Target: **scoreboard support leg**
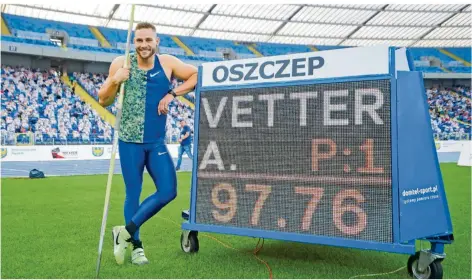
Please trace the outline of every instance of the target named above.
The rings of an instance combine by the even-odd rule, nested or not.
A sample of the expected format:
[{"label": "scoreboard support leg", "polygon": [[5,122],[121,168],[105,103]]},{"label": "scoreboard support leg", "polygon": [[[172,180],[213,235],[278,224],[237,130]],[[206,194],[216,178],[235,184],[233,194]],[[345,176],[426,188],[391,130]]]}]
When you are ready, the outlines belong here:
[{"label": "scoreboard support leg", "polygon": [[397,144],[398,148],[398,161],[399,179],[401,183],[398,188],[399,200],[400,224],[399,241],[425,241],[431,244],[430,249],[421,249],[408,259],[408,273],[415,278],[439,279],[443,277],[442,261],[446,258],[445,244],[451,244],[454,240],[452,232],[452,224],[443,181],[435,147],[430,123],[429,108],[426,98],[423,78],[421,72],[397,71],[397,114],[395,118],[399,128]]},{"label": "scoreboard support leg", "polygon": [[[180,239],[182,252],[183,251],[187,253],[194,253],[198,252],[199,248],[198,233],[197,231],[187,230],[183,230]],[[188,221],[190,216],[189,214],[189,210],[186,210],[182,211],[182,218],[187,221]]]},{"label": "scoreboard support leg", "polygon": [[409,274],[413,277],[418,278],[441,279],[443,275],[442,261],[445,259],[446,255],[444,251],[445,244],[450,244],[453,242],[454,238],[452,234],[448,235],[444,235],[430,238],[420,239],[421,240],[430,241],[431,247],[428,251],[427,249],[419,251],[414,255],[410,256],[408,260],[408,265],[407,265]]},{"label": "scoreboard support leg", "polygon": [[407,267],[409,275],[415,278],[420,279],[443,279],[443,270],[441,262],[444,258],[444,255],[435,253],[430,250],[422,250],[413,255],[409,257]]}]

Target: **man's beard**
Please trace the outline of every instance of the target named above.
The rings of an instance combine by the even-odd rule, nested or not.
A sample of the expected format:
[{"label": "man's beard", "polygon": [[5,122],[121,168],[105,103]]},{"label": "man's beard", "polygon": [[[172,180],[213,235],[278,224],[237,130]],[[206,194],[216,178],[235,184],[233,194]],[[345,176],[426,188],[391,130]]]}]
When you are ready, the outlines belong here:
[{"label": "man's beard", "polygon": [[[156,49],[154,48],[150,48],[150,50],[141,50],[137,49],[136,51],[138,55],[139,55],[141,59],[147,59],[151,57],[156,53]],[[141,53],[144,51],[148,51],[149,53],[149,55],[145,56],[144,57]]]}]

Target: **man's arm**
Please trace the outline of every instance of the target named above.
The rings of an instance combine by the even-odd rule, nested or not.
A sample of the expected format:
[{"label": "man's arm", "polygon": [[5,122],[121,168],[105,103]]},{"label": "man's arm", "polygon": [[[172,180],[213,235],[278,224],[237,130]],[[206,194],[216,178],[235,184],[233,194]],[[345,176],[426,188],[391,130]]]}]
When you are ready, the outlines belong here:
[{"label": "man's arm", "polygon": [[186,132],[186,133],[181,139],[183,140],[189,137],[190,136],[190,132]]},{"label": "man's arm", "polygon": [[[177,96],[181,96],[191,91],[196,87],[197,81],[198,71],[196,67],[190,64],[186,64],[179,59],[173,56],[169,55],[161,55],[168,61],[168,65],[172,68],[172,73],[175,77],[184,81],[185,82],[173,89]],[[167,114],[168,110],[168,104],[173,100],[173,96],[169,95],[166,95],[159,104],[158,109],[158,114]]]},{"label": "man's arm", "polygon": [[129,78],[129,69],[123,68],[124,60],[124,56],[120,56],[115,58],[111,64],[109,70],[109,74],[107,78],[102,86],[98,92],[99,102],[100,106],[106,107],[113,104],[121,83]]},{"label": "man's arm", "polygon": [[188,137],[190,136],[190,134],[188,131],[186,134],[178,139],[179,144],[180,143]]},{"label": "man's arm", "polygon": [[174,66],[173,73],[175,77],[185,82],[173,89],[177,96],[185,95],[195,89],[197,83],[198,75],[198,70],[194,65],[184,63],[180,60],[176,59]]},{"label": "man's arm", "polygon": [[172,74],[177,78],[185,82],[173,89],[177,96],[181,96],[186,94],[194,89],[197,83],[198,73],[198,69],[194,66],[190,64],[186,64],[179,59],[173,56],[167,55],[166,56],[171,63],[172,69]]}]

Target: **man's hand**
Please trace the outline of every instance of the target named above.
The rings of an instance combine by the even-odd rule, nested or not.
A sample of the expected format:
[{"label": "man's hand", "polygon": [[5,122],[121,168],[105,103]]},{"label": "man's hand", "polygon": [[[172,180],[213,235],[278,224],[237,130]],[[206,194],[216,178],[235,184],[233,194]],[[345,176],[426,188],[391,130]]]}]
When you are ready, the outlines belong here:
[{"label": "man's hand", "polygon": [[179,138],[178,141],[180,144],[182,141],[182,139]]},{"label": "man's hand", "polygon": [[111,64],[109,68],[109,74],[103,85],[101,87],[98,92],[99,104],[104,107],[110,106],[113,102],[119,89],[120,83],[128,79],[129,79],[129,69],[123,68],[125,57],[120,55],[119,57],[115,58]]},{"label": "man's hand", "polygon": [[163,114],[167,114],[168,112],[168,108],[169,104],[174,98],[171,94],[167,94],[160,102],[158,106],[158,113],[159,115]]},{"label": "man's hand", "polygon": [[130,72],[129,68],[125,68],[121,67],[123,68],[119,68],[113,76],[113,81],[115,84],[119,84],[129,79]]}]

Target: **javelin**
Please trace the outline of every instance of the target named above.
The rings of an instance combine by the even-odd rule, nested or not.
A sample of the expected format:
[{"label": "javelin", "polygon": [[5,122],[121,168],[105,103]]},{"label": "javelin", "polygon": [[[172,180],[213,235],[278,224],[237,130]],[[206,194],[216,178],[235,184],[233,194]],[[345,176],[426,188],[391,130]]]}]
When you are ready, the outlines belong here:
[{"label": "javelin", "polygon": [[[117,112],[115,120],[115,126],[111,156],[106,189],[105,203],[104,208],[101,228],[96,271],[96,278],[98,278],[100,269],[102,250],[107,218],[109,206],[109,201],[111,189],[112,180],[114,172],[115,160],[119,134],[120,123],[122,112],[122,107],[124,92],[124,81],[120,86],[120,94],[118,98],[117,108]],[[136,5],[132,4],[127,37],[127,41],[125,55],[124,68],[128,68],[128,60],[130,48],[131,34],[133,26],[134,18],[134,9]]]}]

